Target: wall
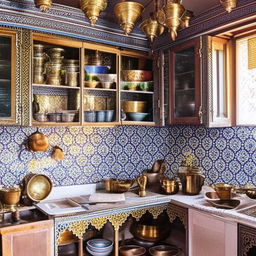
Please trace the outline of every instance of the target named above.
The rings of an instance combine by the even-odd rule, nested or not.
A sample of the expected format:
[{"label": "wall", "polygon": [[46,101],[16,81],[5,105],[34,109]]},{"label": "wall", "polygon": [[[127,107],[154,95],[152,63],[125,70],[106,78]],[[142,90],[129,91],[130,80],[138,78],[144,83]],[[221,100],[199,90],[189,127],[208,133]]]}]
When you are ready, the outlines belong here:
[{"label": "wall", "polygon": [[121,179],[134,178],[146,169],[151,168],[153,162],[158,159],[165,159],[168,165],[167,171],[168,177],[176,173],[182,158],[182,154],[189,151],[194,153],[206,177],[206,183],[224,182],[242,185],[249,183],[256,185],[256,128],[248,127],[238,127],[218,129],[209,129],[202,127],[185,126],[159,127],[120,126],[111,128],[95,128],[87,127],[81,128],[47,127],[38,129],[47,135],[52,146],[57,145],[63,148],[66,156],[63,161],[57,162],[51,158],[51,149],[44,153],[34,153],[27,151],[22,144],[29,134],[36,131],[36,127],[0,127],[0,184],[9,185],[17,184],[28,171],[43,173],[50,176],[55,185],[66,185],[92,183],[107,177],[116,177]]}]

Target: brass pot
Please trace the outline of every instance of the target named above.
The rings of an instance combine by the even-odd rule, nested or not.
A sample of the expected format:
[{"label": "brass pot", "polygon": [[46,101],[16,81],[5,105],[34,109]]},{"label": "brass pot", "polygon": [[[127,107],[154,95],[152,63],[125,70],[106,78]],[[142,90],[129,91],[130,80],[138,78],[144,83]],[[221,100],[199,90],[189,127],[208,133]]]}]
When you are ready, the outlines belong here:
[{"label": "brass pot", "polygon": [[169,235],[170,231],[170,229],[168,225],[144,225],[136,222],[131,225],[130,231],[133,235],[135,238],[147,241],[153,242],[157,242],[165,239]]},{"label": "brass pot", "polygon": [[43,134],[37,131],[29,136],[28,139],[27,143],[27,147],[30,151],[34,151],[35,152],[40,151],[44,152],[48,150],[49,144],[47,137]]},{"label": "brass pot", "polygon": [[136,112],[145,113],[147,109],[147,102],[145,101],[123,101],[122,104],[122,108],[124,111],[125,112]]},{"label": "brass pot", "polygon": [[33,56],[36,57],[43,57],[44,55],[44,51],[43,53],[44,49],[44,45],[40,44],[34,44],[33,47],[34,51]]},{"label": "brass pot", "polygon": [[151,81],[153,80],[153,73],[152,71],[144,70],[122,70],[121,72],[122,80],[125,81],[130,81],[134,82],[136,81],[140,82]]},{"label": "brass pot", "polygon": [[62,48],[52,48],[50,49],[49,49],[48,53],[50,57],[51,61],[53,58],[60,58],[64,57],[61,55],[66,51]]},{"label": "brass pot", "polygon": [[2,188],[1,191],[1,199],[6,206],[9,207],[13,208],[19,203],[21,194],[21,189],[18,187],[10,187],[8,188]]},{"label": "brass pot", "polygon": [[120,254],[123,256],[141,256],[145,254],[146,253],[146,249],[144,247],[136,245],[124,245],[119,247]]},{"label": "brass pot", "polygon": [[62,245],[65,244],[73,243],[78,241],[78,239],[71,231],[67,230],[63,231],[59,236],[58,240],[58,244]]},{"label": "brass pot", "polygon": [[108,179],[104,179],[105,185],[105,190],[108,192],[118,193],[122,193],[127,192],[132,185],[133,185],[134,181],[135,180],[124,180]]},{"label": "brass pot", "polygon": [[201,190],[204,183],[205,178],[197,171],[195,172],[189,171],[187,172],[178,172],[178,175],[181,181],[182,186],[182,190],[183,194],[190,195],[195,195],[199,194]]},{"label": "brass pot", "polygon": [[215,190],[217,194],[221,200],[230,200],[231,198],[231,193],[234,186],[232,185],[220,183],[219,184],[215,184],[211,186],[215,189]]},{"label": "brass pot", "polygon": [[171,195],[175,194],[179,192],[179,184],[176,180],[172,179],[170,179],[164,178],[161,182],[162,189],[163,189],[165,193]]}]

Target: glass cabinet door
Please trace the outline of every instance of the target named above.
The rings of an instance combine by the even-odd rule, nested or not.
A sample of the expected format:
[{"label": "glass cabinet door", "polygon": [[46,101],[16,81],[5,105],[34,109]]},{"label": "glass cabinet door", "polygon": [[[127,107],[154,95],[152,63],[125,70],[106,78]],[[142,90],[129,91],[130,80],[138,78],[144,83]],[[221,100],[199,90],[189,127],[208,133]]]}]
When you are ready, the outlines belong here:
[{"label": "glass cabinet door", "polygon": [[15,47],[14,49],[15,41],[15,34],[9,33],[11,34],[5,33],[0,33],[0,123],[7,124],[16,124],[15,109],[15,62],[16,64],[15,57]]},{"label": "glass cabinet door", "polygon": [[200,124],[199,111],[201,101],[200,82],[200,53],[199,55],[200,47],[200,41],[199,39],[193,40],[173,48],[170,53],[170,119],[171,117],[170,124]]}]

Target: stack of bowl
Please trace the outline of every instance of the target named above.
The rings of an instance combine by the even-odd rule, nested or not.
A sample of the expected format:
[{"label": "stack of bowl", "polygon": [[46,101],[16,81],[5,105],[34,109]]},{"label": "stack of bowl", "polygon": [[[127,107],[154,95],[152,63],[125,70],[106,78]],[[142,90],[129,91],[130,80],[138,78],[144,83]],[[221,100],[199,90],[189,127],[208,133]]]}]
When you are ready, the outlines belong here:
[{"label": "stack of bowl", "polygon": [[148,117],[149,113],[146,113],[147,107],[147,102],[145,101],[123,101],[122,104],[122,108],[123,110],[126,114],[129,120],[134,121],[143,121]]},{"label": "stack of bowl", "polygon": [[113,242],[109,240],[105,239],[90,239],[92,240],[88,240],[86,244],[87,244],[86,248],[89,253],[94,256],[106,256],[110,254],[112,252],[113,248]]}]

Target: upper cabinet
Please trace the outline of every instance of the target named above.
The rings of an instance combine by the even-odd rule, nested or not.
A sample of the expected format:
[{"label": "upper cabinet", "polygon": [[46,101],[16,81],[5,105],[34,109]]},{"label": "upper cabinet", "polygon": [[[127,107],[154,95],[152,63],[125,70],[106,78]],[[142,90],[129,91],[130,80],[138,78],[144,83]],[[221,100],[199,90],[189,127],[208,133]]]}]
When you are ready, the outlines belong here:
[{"label": "upper cabinet", "polygon": [[122,51],[121,54],[121,64],[120,66],[121,70],[120,74],[121,104],[121,114],[122,124],[127,124],[154,125],[154,111],[155,113],[154,104],[154,92],[153,67],[153,60],[149,57],[138,53]]},{"label": "upper cabinet", "polygon": [[203,87],[203,97],[204,103],[203,107],[204,115],[204,123],[209,127],[225,127],[234,125],[234,116],[235,104],[234,100],[235,86],[235,72],[234,49],[234,41],[217,37],[204,36],[203,41],[203,63],[202,67]]},{"label": "upper cabinet", "polygon": [[71,125],[110,126],[118,124],[131,124],[154,125],[154,101],[153,62],[151,58],[142,53],[122,50],[112,47],[82,42],[50,36],[37,34],[33,34],[32,71],[32,90],[31,99],[32,125]]},{"label": "upper cabinet", "polygon": [[19,113],[20,107],[18,98],[20,94],[19,87],[19,79],[18,81],[19,72],[18,68],[19,62],[18,56],[19,46],[17,42],[17,37],[18,33],[8,30],[0,30],[0,124],[14,125],[18,125],[20,122]]},{"label": "upper cabinet", "polygon": [[201,56],[200,38],[198,38],[179,45],[170,49],[169,73],[169,112],[170,110],[169,119],[169,124],[201,124]]}]

